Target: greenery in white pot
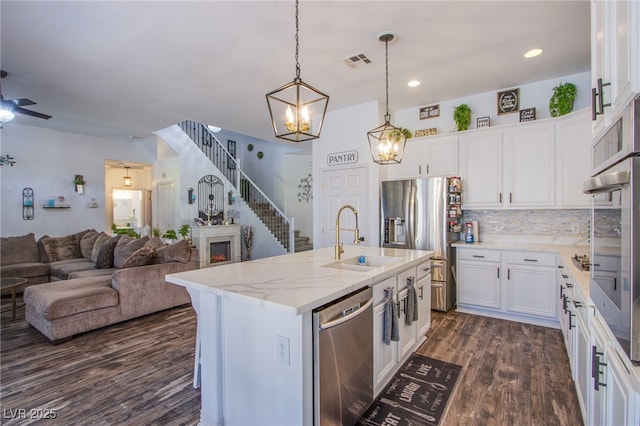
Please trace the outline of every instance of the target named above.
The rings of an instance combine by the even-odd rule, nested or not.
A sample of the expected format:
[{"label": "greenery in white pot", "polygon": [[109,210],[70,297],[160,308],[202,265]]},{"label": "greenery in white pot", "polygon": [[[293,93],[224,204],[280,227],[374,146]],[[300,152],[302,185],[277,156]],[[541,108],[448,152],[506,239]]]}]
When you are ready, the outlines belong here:
[{"label": "greenery in white pot", "polygon": [[558,117],[570,113],[573,109],[574,103],[577,93],[577,86],[571,83],[561,83],[559,85],[553,88],[553,94],[549,102],[549,112],[552,117]]},{"label": "greenery in white pot", "polygon": [[471,122],[471,117],[472,111],[470,107],[466,104],[462,104],[455,107],[454,110],[453,117],[456,124],[456,131],[463,131],[469,129]]}]

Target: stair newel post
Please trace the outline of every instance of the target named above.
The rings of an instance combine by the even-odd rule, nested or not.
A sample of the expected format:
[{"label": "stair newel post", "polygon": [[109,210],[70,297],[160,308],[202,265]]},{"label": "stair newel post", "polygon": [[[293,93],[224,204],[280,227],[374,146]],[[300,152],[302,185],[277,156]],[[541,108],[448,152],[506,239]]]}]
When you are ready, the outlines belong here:
[{"label": "stair newel post", "polygon": [[290,217],[289,224],[289,230],[288,228],[289,234],[289,252],[294,254],[295,250],[295,235],[294,231],[295,227],[295,219],[294,217]]}]

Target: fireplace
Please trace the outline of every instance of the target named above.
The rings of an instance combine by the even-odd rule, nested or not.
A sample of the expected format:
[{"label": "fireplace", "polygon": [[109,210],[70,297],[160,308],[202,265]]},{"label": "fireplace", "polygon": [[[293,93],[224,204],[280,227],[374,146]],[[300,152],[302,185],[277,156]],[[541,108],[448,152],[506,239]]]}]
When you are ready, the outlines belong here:
[{"label": "fireplace", "polygon": [[192,238],[194,245],[198,248],[199,264],[200,268],[219,265],[241,261],[241,242],[240,225],[214,225],[210,226],[196,226],[192,227]]},{"label": "fireplace", "polygon": [[209,263],[212,264],[224,262],[229,262],[231,259],[231,239],[226,241],[217,241],[209,243]]}]

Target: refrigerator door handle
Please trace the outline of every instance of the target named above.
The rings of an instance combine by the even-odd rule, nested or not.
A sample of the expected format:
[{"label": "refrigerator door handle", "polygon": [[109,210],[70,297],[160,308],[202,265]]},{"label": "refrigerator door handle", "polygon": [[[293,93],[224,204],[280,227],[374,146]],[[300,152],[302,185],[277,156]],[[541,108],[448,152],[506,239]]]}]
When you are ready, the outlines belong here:
[{"label": "refrigerator door handle", "polygon": [[415,194],[415,189],[410,180],[408,183],[409,187],[405,199],[405,203],[404,210],[408,220],[405,220],[406,240],[406,248],[411,249],[415,249],[415,232],[414,228],[415,214],[414,198]]}]

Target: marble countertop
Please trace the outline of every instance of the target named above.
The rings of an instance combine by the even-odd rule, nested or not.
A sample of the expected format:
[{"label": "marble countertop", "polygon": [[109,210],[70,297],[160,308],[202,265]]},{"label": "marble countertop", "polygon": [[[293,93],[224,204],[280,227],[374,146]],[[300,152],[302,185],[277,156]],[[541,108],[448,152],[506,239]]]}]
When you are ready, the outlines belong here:
[{"label": "marble countertop", "polygon": [[588,299],[589,295],[589,287],[590,283],[589,272],[580,270],[571,259],[575,255],[583,255],[589,253],[589,246],[576,244],[552,244],[525,242],[505,241],[494,241],[470,243],[465,243],[460,241],[452,244],[454,247],[465,248],[477,248],[499,250],[518,250],[557,253],[560,257],[559,265],[565,266],[569,271]]},{"label": "marble countertop", "polygon": [[374,268],[365,272],[347,269],[338,269],[325,266],[335,261],[334,256],[334,246],[315,250],[205,268],[167,275],[166,281],[194,290],[217,293],[224,296],[242,298],[245,302],[258,304],[269,309],[275,309],[298,315],[305,313],[359,289],[369,286],[396,274],[409,267],[419,264],[432,256],[432,251],[409,250],[359,246],[345,246],[345,252],[341,255],[343,260],[362,255],[367,256],[388,256],[400,258],[397,262]]}]

